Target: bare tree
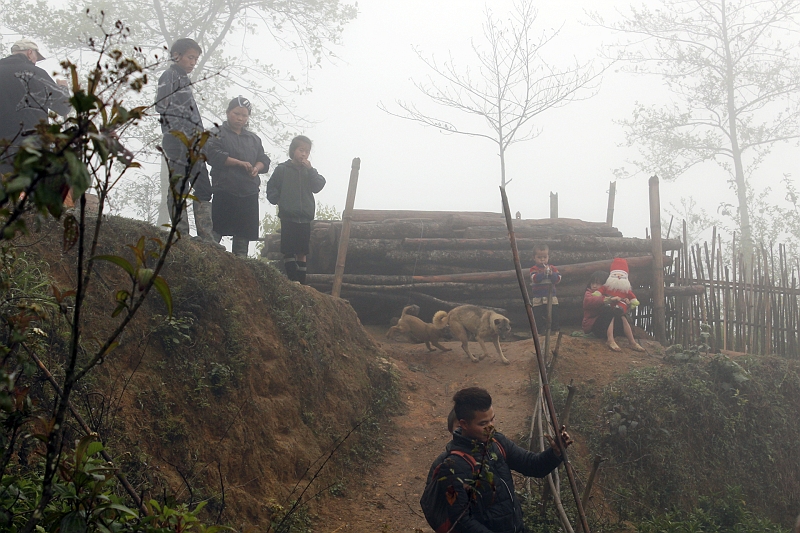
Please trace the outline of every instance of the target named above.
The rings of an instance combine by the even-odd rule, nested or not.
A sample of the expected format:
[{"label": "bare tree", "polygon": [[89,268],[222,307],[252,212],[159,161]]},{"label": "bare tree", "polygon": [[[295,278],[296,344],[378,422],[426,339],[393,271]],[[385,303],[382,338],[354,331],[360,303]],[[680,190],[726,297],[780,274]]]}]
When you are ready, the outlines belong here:
[{"label": "bare tree", "polygon": [[533,138],[538,134],[531,120],[546,110],[563,105],[586,94],[582,91],[596,88],[600,74],[594,70],[591,62],[583,63],[576,60],[572,67],[560,69],[548,63],[541,55],[542,49],[553,41],[560,31],[537,34],[533,26],[538,15],[532,0],[520,0],[514,4],[513,11],[506,20],[501,20],[487,7],[483,27],[483,45],[471,44],[479,67],[474,73],[470,68],[461,69],[455,65],[452,56],[443,65],[417,51],[417,55],[433,73],[426,82],[414,82],[416,87],[427,97],[438,105],[483,119],[489,130],[459,126],[450,121],[419,110],[415,104],[402,101],[396,102],[403,112],[392,112],[381,104],[383,110],[395,116],[414,121],[448,132],[488,139],[495,143],[499,150],[501,183],[503,187],[512,180],[506,180],[506,152],[512,144]]},{"label": "bare tree", "polygon": [[[102,38],[99,32],[103,20],[124,20],[130,24],[130,37],[121,46],[124,54],[147,63],[157,54],[166,65],[166,49],[180,37],[192,37],[203,47],[203,53],[191,76],[195,84],[193,88],[207,125],[225,120],[225,110],[230,97],[239,94],[248,94],[255,104],[249,127],[259,132],[275,146],[283,146],[306,119],[295,110],[293,98],[310,90],[309,70],[321,64],[324,58],[335,56],[332,46],[340,44],[344,27],[357,16],[357,7],[346,0],[189,0],[182,2],[165,2],[161,0],[134,0],[123,2],[108,0],[9,0],[0,5],[0,18],[5,26],[19,34],[33,37],[61,57],[72,57],[79,69],[92,63],[90,42]],[[128,132],[135,139],[123,139],[144,162],[155,163],[161,158],[155,148],[162,136],[155,116],[143,118],[144,127]],[[145,200],[147,191],[137,179],[125,178],[127,185],[116,191],[116,208],[132,210],[149,221],[150,212],[135,200]],[[264,59],[265,51],[277,54],[293,53],[296,60],[291,70],[281,70],[275,64]],[[153,100],[153,86],[146,86],[141,94],[129,93],[126,97],[126,106],[149,105]],[[161,210],[157,218],[163,224],[168,217],[166,202],[167,177],[166,166],[162,164]],[[132,193],[137,188],[144,195]]]},{"label": "bare tree", "polygon": [[[192,75],[194,80],[205,80],[194,89],[198,97],[207,100],[202,110],[220,123],[224,118],[224,109],[232,94],[250,92],[256,104],[251,126],[261,131],[274,143],[281,146],[287,138],[287,130],[301,121],[291,103],[292,97],[309,90],[308,70],[334,54],[331,47],[340,43],[345,25],[357,17],[356,6],[337,0],[187,0],[183,2],[165,2],[161,0],[134,0],[123,2],[108,0],[68,0],[64,2],[49,0],[8,0],[0,8],[3,24],[17,33],[32,37],[60,55],[88,51],[86,36],[99,38],[97,17],[128,22],[131,30],[128,44],[146,55],[162,51],[180,37],[193,37],[203,48],[203,53]],[[289,51],[297,57],[294,72],[279,69],[276,65],[263,59],[263,51],[277,53]],[[144,97],[153,99],[147,91]]]},{"label": "bare tree", "polygon": [[664,179],[673,180],[701,162],[715,162],[728,174],[730,184],[737,196],[738,207],[735,217],[741,232],[743,252],[748,260],[753,248],[753,233],[748,196],[749,180],[777,143],[800,138],[800,58],[797,35],[800,0],[660,0],[660,8],[634,8],[617,24],[606,24],[597,14],[592,17],[601,26],[624,32],[631,38],[619,50],[633,72],[661,75],[671,95],[670,105],[636,104],[632,119],[620,122],[626,127],[627,146],[640,145],[641,160],[633,162],[639,171],[658,174]]},{"label": "bare tree", "polygon": [[140,171],[134,175],[133,179],[121,180],[118,185],[118,193],[113,199],[109,198],[109,211],[114,214],[134,213],[135,218],[155,225],[158,219],[161,196],[160,191],[160,177],[156,173]]}]

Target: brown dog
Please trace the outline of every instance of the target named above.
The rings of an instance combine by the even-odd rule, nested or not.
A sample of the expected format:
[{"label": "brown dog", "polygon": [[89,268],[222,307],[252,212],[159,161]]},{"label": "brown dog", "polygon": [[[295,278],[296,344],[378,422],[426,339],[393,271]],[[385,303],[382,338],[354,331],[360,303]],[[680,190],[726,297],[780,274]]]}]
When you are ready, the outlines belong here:
[{"label": "brown dog", "polygon": [[450,312],[438,311],[433,318],[433,326],[441,328],[449,325],[452,335],[460,340],[464,351],[474,363],[480,361],[470,351],[468,345],[469,333],[474,334],[483,351],[483,358],[489,355],[483,340],[492,340],[495,347],[504,364],[509,364],[509,360],[504,356],[499,343],[499,338],[511,331],[509,319],[495,312],[471,305],[464,305],[454,308]]},{"label": "brown dog", "polygon": [[419,307],[415,305],[404,307],[401,317],[396,326],[390,327],[385,336],[389,339],[398,333],[405,333],[417,341],[425,343],[429,351],[435,351],[431,344],[442,351],[451,351],[451,349],[443,347],[438,341],[443,332],[444,326],[440,327],[436,327],[432,324],[426,323],[410,313],[419,312]]}]

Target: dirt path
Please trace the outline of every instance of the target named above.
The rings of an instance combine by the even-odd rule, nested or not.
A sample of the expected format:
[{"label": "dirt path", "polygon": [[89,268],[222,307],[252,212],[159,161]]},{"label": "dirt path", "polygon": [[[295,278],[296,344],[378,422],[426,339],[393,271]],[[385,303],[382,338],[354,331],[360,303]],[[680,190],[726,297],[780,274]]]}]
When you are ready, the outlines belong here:
[{"label": "dirt path", "polygon": [[[489,345],[490,356],[477,364],[470,363],[456,341],[443,344],[454,351],[429,353],[424,345],[387,342],[383,336],[384,329],[368,328],[395,363],[400,374],[401,393],[408,412],[395,418],[386,439],[385,460],[360,487],[352,483],[346,496],[328,500],[324,510],[320,510],[315,530],[321,533],[348,532],[368,533],[430,531],[418,504],[431,461],[439,454],[450,439],[446,426],[446,418],[452,406],[451,398],[455,391],[468,386],[482,386],[492,394],[496,415],[496,428],[517,442],[528,435],[533,398],[529,379],[536,376],[532,340],[502,343],[502,349],[512,364],[504,366]],[[587,383],[602,387],[619,375],[635,367],[656,365],[659,359],[627,349],[623,340],[623,353],[611,353],[600,340],[573,338],[564,335],[556,371],[561,381],[568,382],[572,377],[578,385]],[[648,351],[655,351],[655,343],[647,343]],[[480,350],[476,342],[473,350]]]}]

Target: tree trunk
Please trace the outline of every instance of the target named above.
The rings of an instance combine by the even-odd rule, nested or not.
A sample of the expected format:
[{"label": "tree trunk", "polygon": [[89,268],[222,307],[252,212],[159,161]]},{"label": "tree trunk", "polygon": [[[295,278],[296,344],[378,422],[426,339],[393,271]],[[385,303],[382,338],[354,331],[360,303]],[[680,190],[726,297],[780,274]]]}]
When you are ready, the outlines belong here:
[{"label": "tree trunk", "polygon": [[[346,283],[369,284],[384,284],[388,285],[448,282],[471,283],[503,282],[509,280],[516,281],[516,270],[507,270],[492,272],[475,272],[455,274],[433,275],[361,275],[345,274],[342,280]],[[568,265],[563,265],[558,269],[564,277],[576,279],[586,279],[596,270],[610,270],[611,259],[587,263]],[[652,261],[652,256],[629,257],[627,261],[634,281],[639,278],[648,279],[646,274]],[[315,282],[320,283],[324,282],[332,283],[334,277],[329,274],[308,274],[309,283]],[[665,264],[671,264],[670,257],[664,257]]]},{"label": "tree trunk", "polygon": [[725,52],[726,71],[725,82],[730,142],[735,174],[734,178],[738,204],[739,223],[741,234],[742,251],[746,266],[752,265],[753,244],[749,208],[747,198],[747,186],[744,175],[741,149],[739,144],[737,120],[738,118],[735,99],[737,89],[733,71],[734,66],[730,48],[731,44],[727,21],[726,0],[721,1],[722,30]]},{"label": "tree trunk", "polygon": [[374,222],[378,223],[404,221],[423,220],[444,223],[463,228],[474,225],[503,225],[503,217],[501,213],[479,212],[439,211],[393,210],[374,210],[354,209],[352,217],[353,222]]},{"label": "tree trunk", "polygon": [[[472,267],[473,271],[488,270],[499,270],[513,265],[512,251],[507,250],[436,250],[415,252],[398,250],[387,250],[382,259],[390,265],[395,264],[435,264],[445,267],[453,266]],[[560,251],[553,249],[550,253],[550,262],[556,265],[566,265],[599,261],[616,257],[623,257],[636,256],[637,252],[611,253],[607,251],[583,252]],[[520,254],[520,260],[526,268],[534,263],[534,255],[532,250]],[[361,259],[367,258],[381,260],[376,256],[362,256],[360,251],[353,250],[353,257]]]},{"label": "tree trunk", "polygon": [[[651,243],[648,239],[612,237],[599,237],[588,235],[565,235],[560,237],[550,237],[537,239],[527,238],[517,238],[516,242],[519,250],[532,250],[535,245],[542,244],[548,245],[551,250],[580,251],[638,252],[645,253],[651,251]],[[507,237],[491,238],[459,239],[455,238],[406,238],[402,240],[401,247],[405,250],[505,250],[509,248],[509,242]],[[662,239],[662,245],[663,251],[678,250],[681,246],[680,239]],[[351,240],[352,246],[358,246],[355,241]],[[387,245],[390,240],[383,240]]]}]

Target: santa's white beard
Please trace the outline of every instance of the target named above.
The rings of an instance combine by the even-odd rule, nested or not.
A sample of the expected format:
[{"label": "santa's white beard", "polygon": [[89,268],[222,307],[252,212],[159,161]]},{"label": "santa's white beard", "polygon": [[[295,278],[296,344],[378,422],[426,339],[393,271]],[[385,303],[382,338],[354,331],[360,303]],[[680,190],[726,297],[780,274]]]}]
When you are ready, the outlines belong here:
[{"label": "santa's white beard", "polygon": [[609,276],[604,285],[610,289],[619,291],[626,292],[631,290],[631,284],[627,278],[619,278],[615,276]]}]

